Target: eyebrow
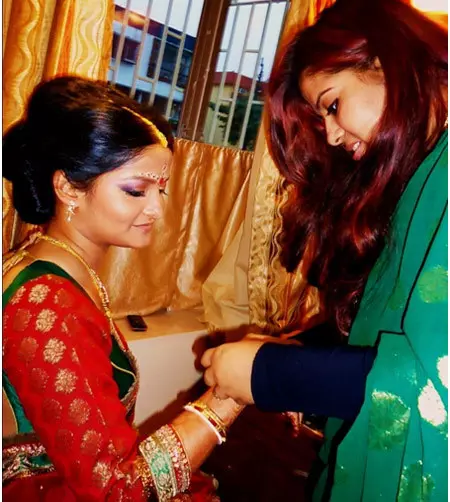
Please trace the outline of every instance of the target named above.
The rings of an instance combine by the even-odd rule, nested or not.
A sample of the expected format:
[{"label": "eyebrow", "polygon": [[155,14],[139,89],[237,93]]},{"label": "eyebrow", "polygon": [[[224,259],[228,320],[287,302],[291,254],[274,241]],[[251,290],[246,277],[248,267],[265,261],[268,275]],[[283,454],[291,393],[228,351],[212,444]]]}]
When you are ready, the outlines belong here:
[{"label": "eyebrow", "polygon": [[142,175],[136,174],[125,179],[128,180],[137,180],[141,181],[154,182],[166,181],[170,178],[166,175],[156,175],[152,176],[146,175]]},{"label": "eyebrow", "polygon": [[319,109],[320,109],[320,106],[319,106],[321,98],[323,97],[323,95],[330,91],[333,88],[331,87],[320,92],[317,98],[316,103],[316,108]]}]

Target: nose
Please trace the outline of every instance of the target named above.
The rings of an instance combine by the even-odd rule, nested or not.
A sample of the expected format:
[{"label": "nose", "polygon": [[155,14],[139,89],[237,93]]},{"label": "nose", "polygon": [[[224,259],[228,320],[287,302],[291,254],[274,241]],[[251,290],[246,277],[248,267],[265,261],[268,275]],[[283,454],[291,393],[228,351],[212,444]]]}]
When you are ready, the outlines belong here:
[{"label": "nose", "polygon": [[164,209],[164,205],[162,197],[159,191],[154,191],[148,199],[145,207],[143,213],[148,217],[154,220],[160,219],[162,217]]},{"label": "nose", "polygon": [[331,146],[338,146],[342,144],[344,140],[344,130],[340,127],[332,115],[326,118],[325,122],[327,141]]}]

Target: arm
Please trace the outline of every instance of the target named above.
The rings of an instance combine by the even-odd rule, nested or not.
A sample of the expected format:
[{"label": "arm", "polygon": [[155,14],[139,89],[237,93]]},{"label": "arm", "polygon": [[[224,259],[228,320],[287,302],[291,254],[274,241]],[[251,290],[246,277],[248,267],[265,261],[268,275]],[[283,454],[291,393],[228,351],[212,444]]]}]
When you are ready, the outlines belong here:
[{"label": "arm", "polygon": [[[25,284],[4,308],[4,351],[3,366],[23,405],[27,415],[59,474],[64,478],[79,499],[118,501],[125,492],[132,500],[147,500],[150,490],[154,491],[155,472],[151,470],[147,460],[142,454],[136,432],[126,419],[126,411],[118,397],[118,388],[112,376],[112,369],[109,357],[111,346],[108,323],[89,300],[69,282],[53,276],[43,276]],[[193,413],[184,413],[172,423],[185,448],[185,452],[193,470],[201,463],[217,442],[216,435]],[[209,394],[205,398],[229,425],[239,411],[228,402],[218,403]]]},{"label": "arm", "polygon": [[211,386],[216,386],[216,393],[220,393],[223,397],[231,397],[239,402],[256,405],[268,411],[301,411],[348,419],[355,418],[363,402],[366,378],[376,356],[376,349],[369,347],[357,347],[328,345],[323,347],[314,346],[300,346],[290,341],[274,343],[263,337],[245,339],[236,343],[225,344],[217,348],[206,351],[201,362],[207,369],[205,373],[205,382]]},{"label": "arm", "polygon": [[314,347],[274,344],[266,343],[258,350],[252,366],[251,383],[252,394],[256,406],[266,411],[299,411],[352,420],[357,416],[364,400],[365,382],[376,355],[376,349],[369,347],[340,346],[336,347]]}]

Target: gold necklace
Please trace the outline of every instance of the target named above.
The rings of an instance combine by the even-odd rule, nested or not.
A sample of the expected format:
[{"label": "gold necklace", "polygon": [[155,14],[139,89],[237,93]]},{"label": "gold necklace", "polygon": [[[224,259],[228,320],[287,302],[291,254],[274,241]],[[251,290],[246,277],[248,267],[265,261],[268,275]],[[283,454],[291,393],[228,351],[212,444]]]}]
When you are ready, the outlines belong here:
[{"label": "gold necklace", "polygon": [[80,262],[81,262],[88,272],[99,295],[101,301],[102,307],[111,327],[112,332],[115,334],[116,332],[112,317],[109,297],[106,288],[98,275],[95,271],[78,252],[74,250],[71,246],[60,240],[38,232],[35,240],[43,240],[63,249],[76,258]]}]

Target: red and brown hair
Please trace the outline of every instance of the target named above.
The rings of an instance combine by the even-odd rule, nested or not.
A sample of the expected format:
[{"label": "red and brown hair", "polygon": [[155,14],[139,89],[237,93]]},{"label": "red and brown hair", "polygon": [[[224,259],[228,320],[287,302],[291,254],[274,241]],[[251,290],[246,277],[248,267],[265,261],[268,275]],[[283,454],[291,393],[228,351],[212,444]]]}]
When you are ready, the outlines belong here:
[{"label": "red and brown hair", "polygon": [[[447,32],[412,7],[398,0],[338,0],[333,6],[325,10],[314,25],[295,34],[285,46],[275,64],[268,87],[267,135],[271,154],[278,168],[292,188],[289,204],[283,213],[282,262],[288,271],[293,271],[303,258],[303,270],[310,282],[321,289],[326,310],[343,333],[348,332],[369,273],[385,244],[392,214],[408,181],[440,134],[447,116],[447,106],[444,96],[447,84]],[[318,72],[336,73],[344,69],[363,71],[372,68],[377,57],[385,74],[386,106],[365,156],[358,162],[353,161],[344,150],[327,144],[323,121],[302,96],[299,86],[301,76]]]}]

